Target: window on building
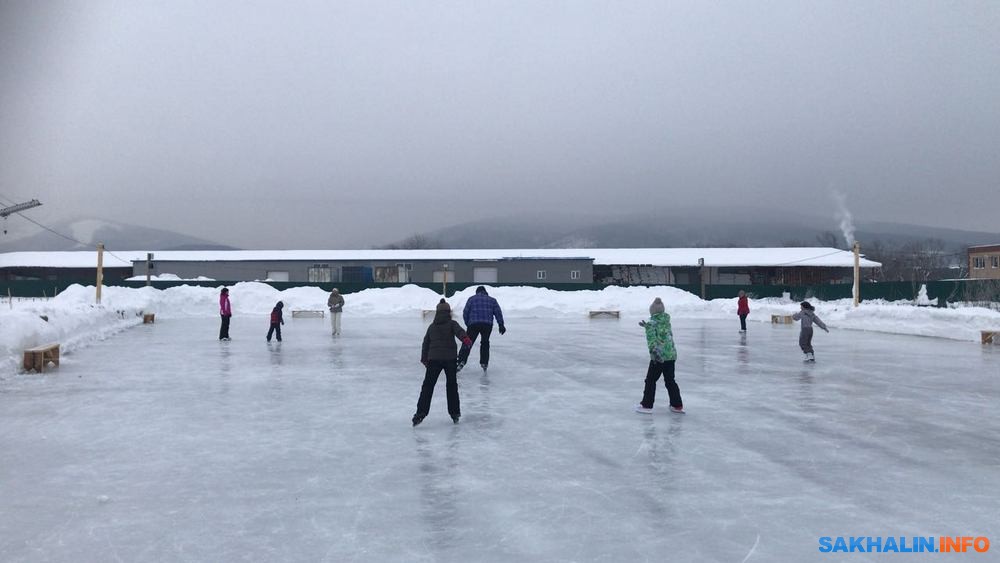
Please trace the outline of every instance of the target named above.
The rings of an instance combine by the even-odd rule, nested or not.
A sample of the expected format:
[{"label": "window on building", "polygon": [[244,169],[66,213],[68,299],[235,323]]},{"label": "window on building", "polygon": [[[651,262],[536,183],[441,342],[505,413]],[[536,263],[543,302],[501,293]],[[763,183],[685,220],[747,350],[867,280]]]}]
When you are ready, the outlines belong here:
[{"label": "window on building", "polygon": [[278,282],[289,282],[289,271],[266,271],[266,279],[271,281]]},{"label": "window on building", "polygon": [[545,280],[547,277],[547,272],[544,270],[538,270],[536,274],[536,278],[539,280]]},{"label": "window on building", "polygon": [[410,281],[412,270],[413,268],[412,263],[397,263],[396,266],[398,271],[398,275],[397,275],[399,283],[409,283]]},{"label": "window on building", "polygon": [[973,269],[985,269],[986,265],[986,257],[973,257]]},{"label": "window on building", "polygon": [[580,279],[580,271],[578,270],[573,270],[570,272],[570,276],[571,280],[576,280]]},{"label": "window on building", "polygon": [[1000,256],[991,256],[991,267],[995,269],[1000,267]]},{"label": "window on building", "polygon": [[398,275],[400,270],[396,266],[388,267],[383,267],[379,266],[374,268],[374,278],[376,282],[385,283],[395,283],[399,281]]},{"label": "window on building", "polygon": [[331,270],[329,264],[315,264],[308,269],[308,281],[316,283],[327,283],[332,281]]}]

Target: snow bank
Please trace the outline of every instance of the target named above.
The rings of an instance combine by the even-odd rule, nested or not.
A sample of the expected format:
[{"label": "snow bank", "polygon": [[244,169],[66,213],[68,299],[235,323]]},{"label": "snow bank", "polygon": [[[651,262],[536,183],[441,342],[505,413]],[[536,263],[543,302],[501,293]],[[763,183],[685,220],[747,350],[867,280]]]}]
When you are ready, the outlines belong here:
[{"label": "snow bank", "polygon": [[[61,342],[64,353],[140,323],[142,312],[153,312],[159,317],[217,317],[219,288],[182,286],[167,289],[106,287],[102,291],[102,305],[94,305],[95,288],[74,285],[48,301],[15,302],[0,309],[0,362],[10,371],[18,367],[23,349],[49,342]],[[704,301],[697,296],[673,287],[651,287],[609,287],[599,291],[557,291],[541,288],[519,287],[489,288],[490,294],[498,299],[507,318],[585,318],[591,310],[618,310],[624,318],[646,317],[651,300],[660,296],[672,317],[733,319],[736,314],[736,298]],[[918,306],[914,303],[867,301],[856,309],[848,299],[828,302],[814,301],[819,316],[833,329],[852,329],[977,341],[981,330],[1000,330],[1000,313],[983,308],[950,309]],[[346,295],[345,317],[369,317],[420,316],[423,310],[434,308],[441,296],[430,289],[409,285],[399,288],[371,289]],[[278,300],[284,301],[286,313],[297,309],[325,310],[328,293],[316,287],[300,287],[279,291],[264,283],[244,282],[229,287],[234,316],[266,316]],[[789,315],[799,309],[798,303],[783,298],[752,299],[750,321],[769,323],[771,314]],[[457,317],[475,288],[468,288],[449,298]]]}]

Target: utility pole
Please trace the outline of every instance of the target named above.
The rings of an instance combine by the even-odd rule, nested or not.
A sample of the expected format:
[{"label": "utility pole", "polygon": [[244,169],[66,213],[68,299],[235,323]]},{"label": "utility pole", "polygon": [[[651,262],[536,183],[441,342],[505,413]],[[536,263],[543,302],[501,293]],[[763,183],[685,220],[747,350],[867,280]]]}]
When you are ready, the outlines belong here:
[{"label": "utility pole", "polygon": [[151,285],[151,276],[152,262],[154,257],[154,253],[147,253],[146,270],[146,285],[147,287]]},{"label": "utility pole", "polygon": [[853,245],[854,261],[854,266],[853,301],[854,307],[858,307],[860,300],[860,243],[856,240]]},{"label": "utility pole", "polygon": [[699,275],[701,288],[701,298],[704,300],[706,296],[705,267],[704,266],[704,258],[698,258],[699,271]]},{"label": "utility pole", "polygon": [[447,299],[447,293],[446,291],[447,287],[448,267],[448,263],[443,265],[444,270],[443,281],[443,285],[442,296]]},{"label": "utility pole", "polygon": [[103,261],[104,243],[97,243],[97,268],[96,291],[96,303],[101,304],[101,295],[103,280]]}]

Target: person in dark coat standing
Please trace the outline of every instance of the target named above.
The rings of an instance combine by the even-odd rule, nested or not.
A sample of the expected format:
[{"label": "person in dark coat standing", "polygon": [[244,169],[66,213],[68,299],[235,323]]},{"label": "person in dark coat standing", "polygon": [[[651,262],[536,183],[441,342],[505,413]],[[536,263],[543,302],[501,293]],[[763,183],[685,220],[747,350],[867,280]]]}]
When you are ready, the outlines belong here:
[{"label": "person in dark coat standing", "polygon": [[230,320],[232,315],[231,306],[229,298],[229,292],[228,288],[223,288],[220,293],[220,300],[219,298],[220,307],[221,323],[219,335],[219,340],[226,341],[230,341],[229,332]]},{"label": "person in dark coat standing", "polygon": [[472,342],[460,324],[451,318],[451,309],[448,303],[442,298],[436,307],[435,317],[425,334],[422,345],[421,362],[426,368],[425,375],[415,413],[412,419],[413,426],[420,424],[429,412],[434,388],[441,372],[445,371],[446,383],[446,391],[448,411],[454,423],[458,423],[461,413],[457,381],[457,357],[458,350],[456,339],[462,341],[464,347],[471,347]]},{"label": "person in dark coat standing", "polygon": [[283,302],[279,300],[273,309],[270,316],[270,327],[266,337],[268,342],[270,342],[273,334],[278,342],[282,342],[281,329],[281,325],[284,325],[282,310],[283,312]]},{"label": "person in dark coat standing", "polygon": [[738,308],[737,313],[739,317],[741,326],[740,333],[746,333],[746,319],[748,316],[750,311],[748,302],[748,298],[746,294],[743,290],[740,290],[738,296]]},{"label": "person in dark coat standing", "polygon": [[[481,335],[480,364],[483,370],[487,369],[490,357],[490,338],[493,327],[493,321],[495,317],[498,324],[499,333],[503,335],[506,331],[502,312],[496,299],[488,295],[485,287],[479,286],[476,290],[476,294],[468,299],[463,310],[463,317],[471,340],[473,344]],[[460,372],[467,361],[472,348],[463,348],[459,355],[457,368]]]}]

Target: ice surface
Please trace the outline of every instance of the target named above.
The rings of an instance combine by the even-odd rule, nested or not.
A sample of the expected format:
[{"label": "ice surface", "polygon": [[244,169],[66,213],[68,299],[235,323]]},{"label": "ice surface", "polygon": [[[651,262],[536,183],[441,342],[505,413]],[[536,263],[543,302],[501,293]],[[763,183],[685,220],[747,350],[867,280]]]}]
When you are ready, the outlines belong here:
[{"label": "ice surface", "polygon": [[[342,338],[331,338],[327,319],[288,319],[282,344],[265,344],[266,318],[236,318],[230,343],[218,343],[216,319],[168,318],[136,327],[68,355],[60,368],[44,375],[11,375],[0,383],[0,561],[811,561],[862,560],[818,552],[818,536],[984,535],[996,541],[1000,447],[1000,350],[971,343],[851,331],[816,334],[817,365],[802,365],[796,327],[753,323],[745,340],[737,334],[738,321],[674,318],[679,381],[688,415],[670,414],[661,384],[653,416],[635,413],[647,361],[639,320],[510,319],[506,336],[495,335],[489,376],[476,369],[478,349],[460,379],[463,419],[456,427],[446,414],[443,381],[439,383],[429,417],[415,430],[410,424],[422,376],[418,350],[425,326],[419,318],[345,319]],[[906,556],[907,561],[939,560],[926,554]]]}]

